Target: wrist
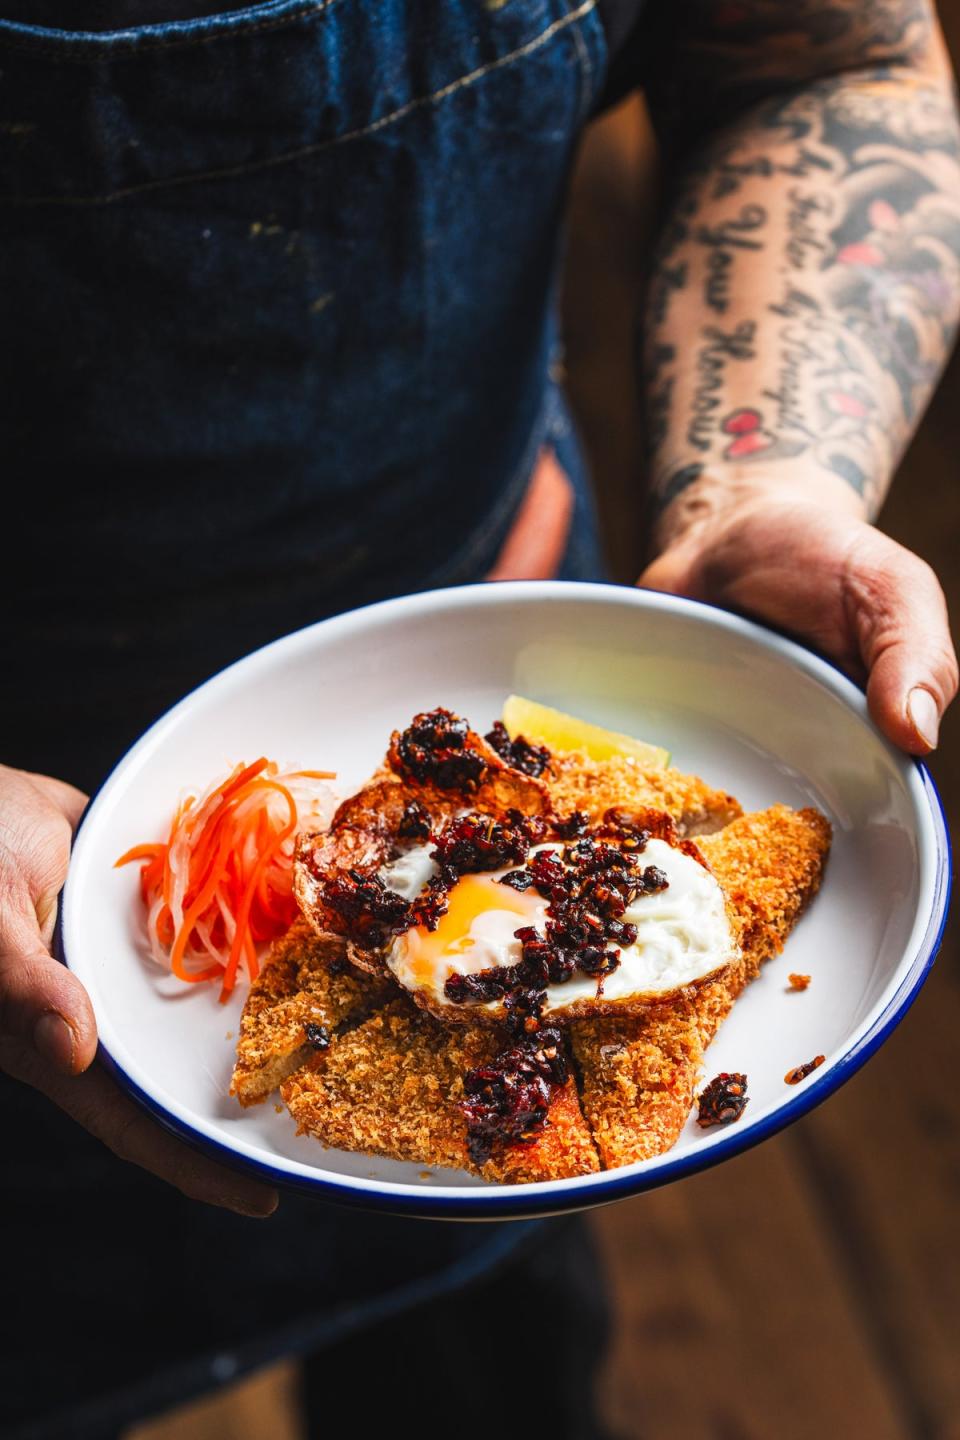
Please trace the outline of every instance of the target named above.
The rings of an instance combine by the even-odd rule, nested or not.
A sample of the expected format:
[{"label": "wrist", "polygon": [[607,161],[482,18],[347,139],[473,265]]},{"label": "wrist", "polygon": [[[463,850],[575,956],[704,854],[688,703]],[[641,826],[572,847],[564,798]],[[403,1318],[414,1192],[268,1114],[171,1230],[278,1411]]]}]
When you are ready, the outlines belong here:
[{"label": "wrist", "polygon": [[803,505],[864,520],[869,519],[866,503],[860,495],[841,478],[805,460],[766,467],[762,472],[751,466],[718,463],[690,466],[672,471],[653,485],[654,522],[651,528],[651,554],[656,555],[682,541],[695,541],[699,533],[706,533],[735,514],[740,516],[751,510],[769,510],[775,507]]}]

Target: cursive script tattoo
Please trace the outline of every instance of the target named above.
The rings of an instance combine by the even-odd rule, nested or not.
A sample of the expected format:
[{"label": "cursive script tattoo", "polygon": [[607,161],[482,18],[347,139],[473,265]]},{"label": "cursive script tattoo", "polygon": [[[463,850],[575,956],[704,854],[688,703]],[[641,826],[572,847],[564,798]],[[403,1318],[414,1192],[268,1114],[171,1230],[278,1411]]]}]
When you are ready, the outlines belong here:
[{"label": "cursive script tattoo", "polygon": [[[655,380],[655,422],[650,434],[652,484],[664,507],[712,465],[816,467],[851,484],[873,515],[950,351],[960,311],[960,142],[952,89],[930,48],[933,19],[925,0],[886,0],[866,6],[855,0],[737,0],[693,0],[672,73],[675,88],[696,96],[700,113],[693,143],[670,163],[677,172],[677,190],[659,252],[646,318],[647,394]],[[673,112],[661,86],[654,112],[664,130]]]},{"label": "cursive script tattoo", "polygon": [[754,233],[762,227],[767,217],[764,209],[757,205],[745,205],[738,214],[716,226],[701,225],[693,232],[696,243],[708,250],[705,295],[707,305],[719,314],[726,314],[729,302],[730,280],[736,250],[759,252],[763,247],[762,239]]},{"label": "cursive script tattoo", "polygon": [[717,425],[717,412],[722,409],[726,370],[730,363],[755,359],[753,344],[756,326],[753,321],[743,321],[732,330],[725,331],[715,326],[708,326],[703,332],[703,342],[698,352],[696,365],[697,379],[692,402],[692,415],[687,433],[688,442],[699,451],[706,452],[710,450],[713,433]]}]

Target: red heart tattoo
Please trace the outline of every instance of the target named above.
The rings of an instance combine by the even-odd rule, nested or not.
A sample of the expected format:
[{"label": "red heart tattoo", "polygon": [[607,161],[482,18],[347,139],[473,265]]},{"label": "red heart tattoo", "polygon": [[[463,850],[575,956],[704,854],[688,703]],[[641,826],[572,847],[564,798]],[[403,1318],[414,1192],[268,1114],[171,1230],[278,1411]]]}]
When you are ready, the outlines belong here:
[{"label": "red heart tattoo", "polygon": [[763,420],[759,411],[751,408],[739,408],[726,417],[721,426],[722,431],[733,438],[723,453],[725,459],[745,458],[771,448],[776,442],[775,437],[762,428]]}]

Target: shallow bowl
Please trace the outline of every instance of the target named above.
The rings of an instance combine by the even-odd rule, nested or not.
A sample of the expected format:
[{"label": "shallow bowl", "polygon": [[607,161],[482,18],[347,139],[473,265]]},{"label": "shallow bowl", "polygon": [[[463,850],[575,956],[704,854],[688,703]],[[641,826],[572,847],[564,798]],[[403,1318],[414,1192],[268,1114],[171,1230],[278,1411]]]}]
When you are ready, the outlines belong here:
[{"label": "shallow bowl", "polygon": [[[870,723],[863,694],[835,668],[791,641],[730,613],[672,597],[607,585],[519,582],[428,592],[351,612],[275,641],[206,682],[159,720],[121,760],[93,800],[79,828],[61,908],[59,939],[63,958],[89,989],[98,1022],[103,1063],[160,1122],[209,1155],[271,1181],[344,1203],[438,1218],[490,1219],[555,1213],[613,1201],[717,1163],[768,1137],[828,1097],[882,1044],[915,998],[937,950],[949,899],[949,846],[940,801],[924,767],[894,749]],[[295,1133],[292,1119],[269,1103],[244,1111],[228,1094],[243,988],[221,1006],[214,986],[185,987],[147,960],[135,865],[116,871],[114,860],[131,845],[163,836],[178,793],[258,755],[336,772],[341,793],[355,789],[381,760],[390,734],[419,710],[447,705],[485,731],[513,691],[670,748],[675,765],[735,794],[747,811],[779,802],[822,809],[834,826],[834,843],[821,890],[786,945],[739,1000],[707,1053],[708,1076],[724,1070],[747,1072],[751,1100],[739,1124],[704,1132],[691,1117],[674,1148],[656,1159],[595,1175],[531,1185],[489,1185],[462,1173],[331,1150]],[[826,1062],[798,1087],[785,1085],[784,1073],[819,1053]],[[813,976],[806,992],[789,990],[791,970]]]}]

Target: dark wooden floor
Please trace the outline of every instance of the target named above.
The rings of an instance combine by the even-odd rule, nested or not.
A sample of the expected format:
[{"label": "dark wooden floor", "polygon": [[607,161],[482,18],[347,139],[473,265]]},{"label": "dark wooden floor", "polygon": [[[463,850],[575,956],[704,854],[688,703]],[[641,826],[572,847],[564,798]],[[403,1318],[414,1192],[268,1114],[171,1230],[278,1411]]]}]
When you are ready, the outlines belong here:
[{"label": "dark wooden floor", "polygon": [[[867,1068],[822,1108],[772,1141],[719,1169],[595,1214],[618,1310],[617,1334],[603,1382],[602,1405],[611,1427],[630,1440],[834,1440],[960,1440],[960,1100],[956,1083],[960,1045],[960,925],[953,921],[930,982],[900,1029]],[[628,360],[642,211],[635,201],[646,154],[634,104],[593,135],[578,181],[571,254],[577,272],[597,277],[568,295],[571,375],[612,515],[615,562],[626,579],[639,563],[639,532],[630,523],[630,487],[639,462]],[[940,573],[954,615],[960,615],[960,364],[954,363],[906,460],[881,523],[891,534],[926,557]],[[298,1435],[289,1368],[282,1367],[228,1394],[136,1431],[139,1440],[238,1440],[255,1435],[281,1440]],[[960,817],[960,708],[948,718],[933,769],[952,821]],[[947,7],[948,28],[960,38],[960,4]]]}]

